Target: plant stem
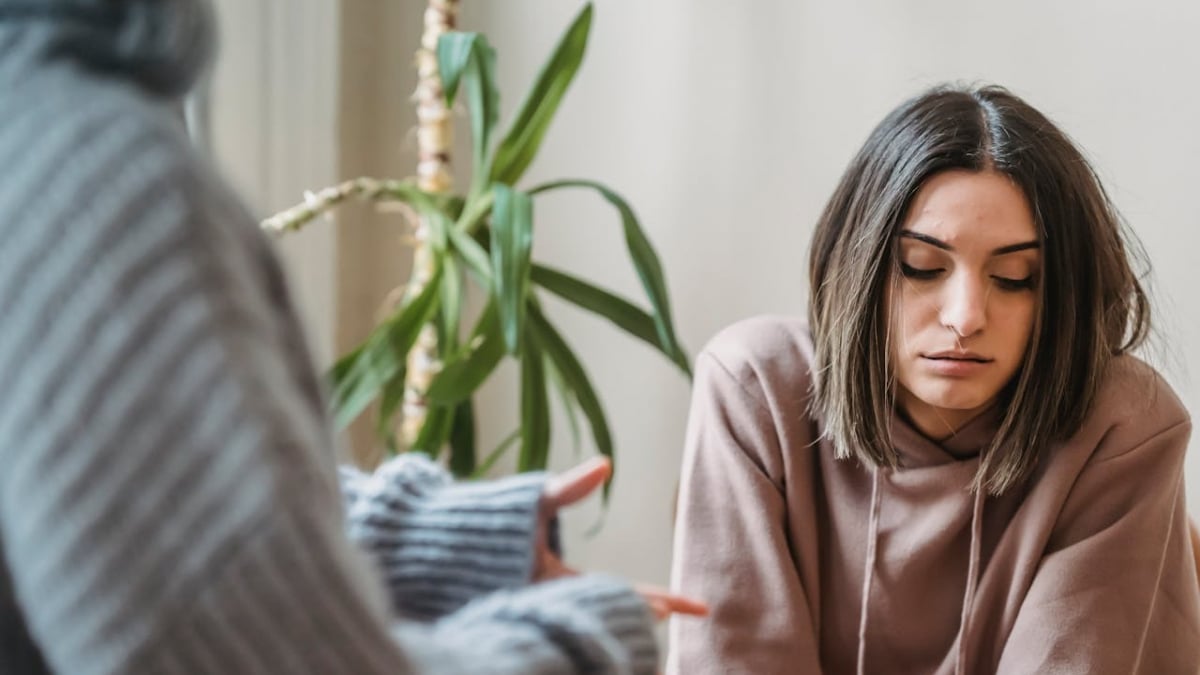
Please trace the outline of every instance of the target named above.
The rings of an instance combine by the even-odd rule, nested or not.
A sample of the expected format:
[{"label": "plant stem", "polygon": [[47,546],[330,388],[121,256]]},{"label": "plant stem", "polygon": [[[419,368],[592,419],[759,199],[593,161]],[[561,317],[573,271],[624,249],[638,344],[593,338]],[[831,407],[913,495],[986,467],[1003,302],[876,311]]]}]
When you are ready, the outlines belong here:
[{"label": "plant stem", "polygon": [[327,187],[315,192],[307,192],[303,203],[297,204],[262,221],[261,228],[271,234],[280,234],[298,230],[327,211],[350,198],[356,196],[372,201],[388,195],[393,189],[394,181],[381,181],[373,178],[361,177],[333,186]]},{"label": "plant stem", "polygon": [[[421,45],[416,55],[418,82],[415,94],[418,123],[418,188],[430,193],[445,193],[451,189],[450,154],[452,135],[450,112],[447,108],[437,63],[436,50],[440,36],[455,28],[458,11],[458,0],[429,0],[425,13]],[[406,446],[412,446],[426,421],[429,406],[425,394],[439,366],[436,328],[432,323],[424,326],[413,348],[408,354],[400,436]],[[434,262],[428,223],[423,217],[417,226],[412,275],[408,287],[410,295],[420,293],[434,273]]]}]

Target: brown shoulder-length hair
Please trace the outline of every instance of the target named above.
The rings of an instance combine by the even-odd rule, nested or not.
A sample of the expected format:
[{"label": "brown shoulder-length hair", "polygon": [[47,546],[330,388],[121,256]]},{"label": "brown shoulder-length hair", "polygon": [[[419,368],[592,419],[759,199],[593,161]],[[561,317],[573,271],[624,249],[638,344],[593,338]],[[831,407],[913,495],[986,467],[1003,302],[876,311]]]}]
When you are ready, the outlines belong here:
[{"label": "brown shoulder-length hair", "polygon": [[813,408],[840,458],[856,457],[873,466],[896,467],[900,463],[889,433],[896,383],[889,359],[887,318],[883,310],[886,285],[895,281],[896,238],[911,200],[928,177],[945,170],[995,171],[1010,177],[1028,199],[1038,232],[1042,258],[1037,316],[1023,365],[1003,393],[1005,407],[997,435],[984,453],[973,487],[999,495],[1023,482],[1051,443],[1077,432],[1091,407],[1100,382],[1114,356],[1139,346],[1149,332],[1149,303],[1130,259],[1144,260],[1139,245],[1128,233],[1089,162],[1071,140],[1041,113],[1002,87],[965,88],[942,85],[901,104],[876,127],[846,170],[815,228],[810,254],[810,321],[815,347]]}]

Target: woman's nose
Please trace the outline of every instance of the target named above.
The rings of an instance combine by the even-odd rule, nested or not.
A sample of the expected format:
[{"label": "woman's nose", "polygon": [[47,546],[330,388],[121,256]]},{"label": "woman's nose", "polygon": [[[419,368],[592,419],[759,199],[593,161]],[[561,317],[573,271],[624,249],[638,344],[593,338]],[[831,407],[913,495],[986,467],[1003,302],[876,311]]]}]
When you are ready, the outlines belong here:
[{"label": "woman's nose", "polygon": [[967,337],[977,334],[985,328],[987,319],[986,302],[987,286],[974,276],[976,275],[960,274],[949,279],[943,290],[944,294],[940,315],[940,319],[943,325],[952,330],[960,337]]}]

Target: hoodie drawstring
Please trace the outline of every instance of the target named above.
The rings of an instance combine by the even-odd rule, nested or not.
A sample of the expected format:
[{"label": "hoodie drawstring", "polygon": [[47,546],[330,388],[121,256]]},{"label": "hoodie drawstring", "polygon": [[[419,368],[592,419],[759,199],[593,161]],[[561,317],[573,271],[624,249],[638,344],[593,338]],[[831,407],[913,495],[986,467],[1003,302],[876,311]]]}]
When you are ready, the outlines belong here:
[{"label": "hoodie drawstring", "polygon": [[981,485],[975,491],[972,513],[971,532],[967,582],[963,600],[959,634],[957,644],[956,675],[964,675],[967,671],[967,651],[965,643],[968,638],[968,626],[979,580],[981,560],[981,544],[982,514],[986,493]]},{"label": "hoodie drawstring", "polygon": [[868,528],[867,553],[864,574],[860,612],[860,621],[858,634],[857,675],[865,675],[865,660],[866,634],[868,623],[871,591],[877,556],[877,544],[881,503],[880,494],[880,469],[876,466],[873,470],[872,490]]},{"label": "hoodie drawstring", "polygon": [[[967,671],[967,650],[965,644],[967,639],[970,616],[978,585],[981,561],[982,515],[986,495],[984,489],[976,489],[972,509],[967,577],[962,606],[958,639],[955,671],[956,675],[965,675]],[[881,509],[880,484],[881,480],[880,469],[876,467],[873,471],[871,499],[867,539],[867,549],[861,599],[856,671],[858,675],[865,675],[866,636],[869,617],[870,598],[877,558],[880,513]]]}]

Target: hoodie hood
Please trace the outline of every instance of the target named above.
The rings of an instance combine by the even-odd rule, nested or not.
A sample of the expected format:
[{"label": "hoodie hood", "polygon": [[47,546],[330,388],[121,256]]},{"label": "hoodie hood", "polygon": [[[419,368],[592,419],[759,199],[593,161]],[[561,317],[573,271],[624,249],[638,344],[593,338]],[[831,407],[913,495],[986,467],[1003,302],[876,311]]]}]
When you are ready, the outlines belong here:
[{"label": "hoodie hood", "polygon": [[69,60],[88,70],[109,76],[127,79],[151,94],[168,98],[177,98],[188,92],[210,65],[215,49],[215,20],[209,0],[0,0],[0,58],[9,61],[22,55],[46,61]]},{"label": "hoodie hood", "polygon": [[940,441],[931,440],[919,431],[899,413],[893,412],[890,427],[894,446],[899,454],[903,468],[917,468],[934,467],[953,462],[976,458],[993,441],[1001,423],[1001,406],[993,405],[983,411],[960,428],[951,436]]}]

